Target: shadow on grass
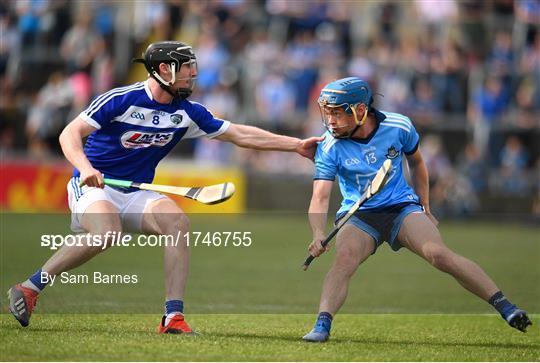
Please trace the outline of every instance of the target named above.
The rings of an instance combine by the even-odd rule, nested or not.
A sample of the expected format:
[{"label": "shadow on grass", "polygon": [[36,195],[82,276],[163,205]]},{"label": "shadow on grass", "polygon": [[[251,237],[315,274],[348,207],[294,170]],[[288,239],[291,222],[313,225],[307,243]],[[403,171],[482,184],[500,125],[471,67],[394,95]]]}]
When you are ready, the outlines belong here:
[{"label": "shadow on grass", "polygon": [[485,343],[465,342],[440,342],[442,341],[421,342],[409,340],[392,340],[388,341],[365,338],[361,339],[349,339],[340,338],[332,340],[341,343],[357,343],[364,344],[387,345],[410,346],[420,346],[443,347],[476,347],[512,349],[519,348],[535,349],[540,348],[540,344],[514,343],[507,343],[489,342]]}]

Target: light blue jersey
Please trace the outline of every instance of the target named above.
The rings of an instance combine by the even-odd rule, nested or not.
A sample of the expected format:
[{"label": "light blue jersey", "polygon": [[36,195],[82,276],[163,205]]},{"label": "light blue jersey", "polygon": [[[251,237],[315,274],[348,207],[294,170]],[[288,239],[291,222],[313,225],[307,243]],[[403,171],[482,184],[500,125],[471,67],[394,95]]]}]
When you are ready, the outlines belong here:
[{"label": "light blue jersey", "polygon": [[375,110],[375,117],[378,125],[367,139],[337,139],[327,132],[324,141],[319,144],[315,158],[316,169],[314,179],[333,180],[338,176],[340,189],[343,199],[338,215],[349,210],[360,197],[368,184],[386,159],[392,159],[392,168],[388,182],[382,190],[363,205],[360,210],[372,210],[391,206],[405,202],[419,202],[419,198],[407,183],[403,175],[402,162],[403,154],[409,155],[415,153],[418,147],[419,136],[409,118],[400,114]]},{"label": "light blue jersey", "polygon": [[[180,140],[204,136],[215,137],[226,131],[230,123],[216,118],[202,105],[195,102],[175,99],[169,104],[162,104],[154,101],[146,80],[126,87],[117,88],[95,98],[88,108],[81,113],[80,117],[97,130],[88,137],[84,151],[92,166],[109,178],[125,179],[140,182],[151,183],[154,177],[156,166]],[[79,172],[76,168],[73,176],[78,176]]]}]

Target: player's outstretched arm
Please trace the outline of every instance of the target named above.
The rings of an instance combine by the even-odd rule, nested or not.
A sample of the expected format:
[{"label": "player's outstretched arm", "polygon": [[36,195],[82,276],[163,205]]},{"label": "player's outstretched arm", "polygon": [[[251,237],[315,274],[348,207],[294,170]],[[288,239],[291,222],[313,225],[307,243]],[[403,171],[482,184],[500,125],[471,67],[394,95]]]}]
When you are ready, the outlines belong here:
[{"label": "player's outstretched arm", "polygon": [[309,254],[316,257],[328,250],[330,246],[322,247],[321,243],[326,237],[326,232],[327,214],[329,206],[329,202],[332,189],[333,181],[327,180],[315,180],[313,186],[313,191],[309,209],[309,220],[313,233],[313,239],[308,248]]},{"label": "player's outstretched arm", "polygon": [[423,206],[425,210],[426,215],[430,218],[435,225],[439,225],[437,219],[431,214],[429,200],[429,176],[428,171],[422,156],[419,149],[415,153],[407,156],[407,160],[411,171],[411,175],[415,192],[419,196],[420,202]]},{"label": "player's outstretched arm", "polygon": [[231,142],[240,147],[262,150],[269,150],[295,152],[309,159],[313,160],[317,146],[317,143],[322,141],[324,137],[313,137],[302,140],[297,138],[275,134],[259,128],[245,125],[231,124],[226,132],[216,137],[218,140]]},{"label": "player's outstretched arm", "polygon": [[90,162],[84,153],[83,148],[82,139],[98,129],[90,125],[81,118],[77,117],[65,127],[60,135],[59,140],[64,155],[71,164],[80,171],[80,175],[81,183],[90,186],[104,188],[103,176],[99,171],[93,168]]}]

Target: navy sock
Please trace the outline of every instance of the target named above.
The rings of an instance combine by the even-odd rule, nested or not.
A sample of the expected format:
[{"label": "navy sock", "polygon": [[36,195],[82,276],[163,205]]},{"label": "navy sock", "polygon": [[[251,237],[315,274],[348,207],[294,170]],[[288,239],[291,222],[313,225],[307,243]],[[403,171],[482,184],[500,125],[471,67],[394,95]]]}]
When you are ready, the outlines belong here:
[{"label": "navy sock", "polygon": [[183,301],[181,300],[169,300],[165,302],[165,314],[167,315],[176,312],[183,313]]},{"label": "navy sock", "polygon": [[493,295],[488,301],[506,320],[506,317],[516,309],[516,306],[509,301],[504,295],[501,291],[499,291]]},{"label": "navy sock", "polygon": [[42,270],[42,269],[37,270],[29,279],[30,282],[41,291],[46,287],[48,283],[48,279],[47,278],[47,282],[42,282],[41,278]]},{"label": "navy sock", "polygon": [[319,313],[315,327],[316,330],[323,330],[327,332],[328,333],[330,333],[331,327],[331,325],[333,318],[331,314],[327,312],[322,312],[320,313]]}]

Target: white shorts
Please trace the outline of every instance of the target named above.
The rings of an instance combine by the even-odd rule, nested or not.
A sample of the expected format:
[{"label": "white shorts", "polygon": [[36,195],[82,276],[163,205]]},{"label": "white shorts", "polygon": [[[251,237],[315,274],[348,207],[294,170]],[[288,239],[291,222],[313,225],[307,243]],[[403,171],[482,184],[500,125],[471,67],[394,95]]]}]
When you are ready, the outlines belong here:
[{"label": "white shorts", "polygon": [[122,225],[124,231],[137,233],[142,232],[142,218],[144,210],[149,203],[162,198],[167,197],[157,192],[141,190],[129,193],[124,193],[108,186],[103,189],[85,186],[79,187],[80,177],[72,177],[67,185],[69,207],[71,211],[71,230],[74,232],[85,232],[81,224],[81,218],[88,207],[96,201],[105,200],[110,202],[118,209]]}]

